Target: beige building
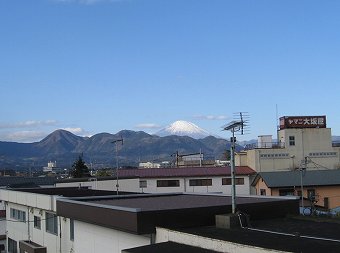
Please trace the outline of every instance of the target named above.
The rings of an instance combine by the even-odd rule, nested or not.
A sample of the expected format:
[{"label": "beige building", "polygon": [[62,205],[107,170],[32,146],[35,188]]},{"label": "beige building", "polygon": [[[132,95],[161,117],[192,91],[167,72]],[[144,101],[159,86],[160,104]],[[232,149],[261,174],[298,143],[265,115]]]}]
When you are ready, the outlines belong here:
[{"label": "beige building", "polygon": [[326,209],[339,209],[340,205],[340,170],[312,170],[310,171],[296,171],[274,172],[266,172],[258,173],[252,184],[255,187],[257,195],[268,196],[301,196],[302,189],[305,202],[312,201],[317,205]]},{"label": "beige building", "polygon": [[235,160],[236,166],[248,166],[258,172],[283,171],[288,171],[307,167],[308,170],[340,169],[340,147],[332,143],[331,129],[326,127],[326,116],[298,116],[290,117],[285,116],[280,118],[280,127],[278,131],[278,141],[272,142],[272,136],[265,135],[259,136],[258,143],[247,147],[247,149],[236,154]]}]

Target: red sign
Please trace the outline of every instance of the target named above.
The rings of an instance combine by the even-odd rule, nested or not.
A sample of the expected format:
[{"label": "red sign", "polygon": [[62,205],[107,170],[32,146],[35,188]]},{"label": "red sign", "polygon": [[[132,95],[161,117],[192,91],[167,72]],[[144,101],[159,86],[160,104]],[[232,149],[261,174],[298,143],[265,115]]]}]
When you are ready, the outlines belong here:
[{"label": "red sign", "polygon": [[280,129],[293,128],[326,128],[326,116],[285,116],[280,118]]}]

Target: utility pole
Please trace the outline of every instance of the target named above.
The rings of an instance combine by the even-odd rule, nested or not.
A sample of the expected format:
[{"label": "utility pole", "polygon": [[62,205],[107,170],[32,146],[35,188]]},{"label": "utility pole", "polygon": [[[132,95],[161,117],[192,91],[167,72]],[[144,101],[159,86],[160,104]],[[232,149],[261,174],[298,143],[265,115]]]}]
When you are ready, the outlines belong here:
[{"label": "utility pole", "polygon": [[118,196],[119,194],[119,176],[118,174],[119,170],[118,155],[118,144],[120,141],[123,146],[123,140],[121,137],[120,139],[112,141],[113,142],[110,142],[115,144],[116,152],[116,192]]},{"label": "utility pole", "polygon": [[306,171],[307,167],[307,157],[304,157],[304,160],[302,160],[299,170],[300,170],[300,180],[301,196],[301,201],[302,213],[304,216],[304,199],[303,194],[304,196],[303,189],[303,173]]}]

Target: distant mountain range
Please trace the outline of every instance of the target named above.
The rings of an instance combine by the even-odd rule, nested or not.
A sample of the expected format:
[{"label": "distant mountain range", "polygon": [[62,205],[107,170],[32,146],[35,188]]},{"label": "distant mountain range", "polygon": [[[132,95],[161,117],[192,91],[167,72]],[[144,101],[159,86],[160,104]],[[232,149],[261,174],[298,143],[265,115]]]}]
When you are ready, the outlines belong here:
[{"label": "distant mountain range", "polygon": [[[32,167],[36,168],[46,166],[49,161],[56,161],[58,167],[70,167],[80,154],[83,154],[84,160],[89,164],[98,167],[116,167],[116,152],[115,145],[112,141],[123,138],[123,145],[118,144],[118,157],[120,165],[136,166],[139,162],[152,161],[169,161],[175,159],[172,155],[178,151],[181,154],[199,153],[201,149],[205,156],[211,156],[217,159],[221,159],[226,149],[230,149],[230,143],[223,139],[210,136],[200,139],[196,139],[186,136],[171,135],[162,137],[155,135],[151,135],[141,131],[137,131],[124,130],[115,134],[103,133],[96,134],[91,137],[81,137],[64,130],[56,130],[41,141],[32,143],[0,142],[0,169],[9,168],[27,168]],[[242,149],[237,144],[237,150]]]},{"label": "distant mountain range", "polygon": [[[17,169],[40,168],[47,165],[49,161],[56,161],[58,167],[69,168],[79,155],[83,154],[84,159],[90,166],[99,167],[116,167],[116,152],[115,145],[111,142],[123,138],[123,146],[119,142],[118,155],[118,160],[120,165],[131,166],[137,166],[139,162],[154,161],[174,161],[174,153],[185,154],[197,153],[201,151],[205,157],[213,157],[216,159],[220,159],[224,157],[225,151],[230,149],[230,142],[224,139],[212,136],[206,131],[189,122],[182,121],[178,121],[156,133],[162,136],[148,134],[142,131],[137,131],[124,130],[115,134],[101,133],[88,137],[81,137],[64,130],[56,130],[41,141],[32,143],[0,142],[0,169]],[[241,150],[245,145],[256,143],[258,140],[251,140],[237,143],[236,148],[237,151]],[[332,136],[333,142],[340,142],[340,136]]]}]

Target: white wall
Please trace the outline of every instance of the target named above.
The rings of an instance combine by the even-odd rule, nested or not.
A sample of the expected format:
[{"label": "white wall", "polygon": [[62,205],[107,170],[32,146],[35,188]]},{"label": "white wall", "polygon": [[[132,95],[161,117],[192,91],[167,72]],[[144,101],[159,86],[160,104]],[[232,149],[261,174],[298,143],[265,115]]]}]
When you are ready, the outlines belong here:
[{"label": "white wall", "polygon": [[[72,252],[73,245],[73,241],[70,240],[70,221],[61,217],[58,218],[58,234],[53,234],[46,231],[46,211],[51,212],[55,212],[55,205],[56,197],[46,195],[29,193],[1,190],[2,194],[1,196],[5,198],[8,203],[6,212],[7,226],[7,236],[17,242],[19,247],[19,240],[30,240],[42,246],[46,246],[49,253]],[[10,218],[10,208],[14,208],[26,212],[26,222],[21,222],[17,221]],[[41,217],[41,229],[34,228],[34,216]],[[48,209],[43,209],[48,206]],[[61,241],[60,238],[60,231],[61,233]]]},{"label": "white wall", "polygon": [[215,251],[217,252],[240,253],[259,253],[272,252],[270,253],[279,252],[285,252],[283,251],[271,250],[247,245],[239,244],[222,240],[214,239],[180,232],[162,228],[156,228],[156,243],[166,242],[169,241],[176,242],[182,244],[193,246]]},{"label": "white wall", "polygon": [[[191,178],[173,178],[141,179],[143,180],[147,180],[147,187],[143,189],[143,192],[148,193],[160,193],[183,192],[187,192],[192,193],[190,192],[201,193],[208,193],[206,192],[214,193],[219,192],[217,193],[231,194],[231,185],[222,185],[222,178],[226,177],[203,177],[205,178],[197,177],[193,177]],[[244,178],[244,185],[237,185],[236,190],[239,195],[250,195],[250,181],[248,176],[237,176],[237,178]],[[181,186],[177,187],[157,187],[157,180],[179,180]],[[212,186],[190,186],[190,179],[212,179]]]},{"label": "white wall", "polygon": [[[97,190],[112,191],[116,191],[116,185],[117,181],[115,180],[103,180],[97,181],[93,179],[92,178],[93,181],[78,182],[62,183],[58,183],[57,182],[56,187],[89,187],[90,189]],[[119,179],[118,181],[119,185],[119,189],[120,191],[141,192],[139,188],[139,181],[138,177],[133,179]]]},{"label": "white wall", "polygon": [[150,236],[132,234],[116,230],[90,224],[78,221],[74,221],[74,237],[75,235],[74,244],[74,248],[75,252],[80,253],[120,253],[124,249],[132,248],[140,246],[149,245],[151,241],[150,240]]},{"label": "white wall", "polygon": [[31,193],[15,191],[10,190],[0,189],[0,198],[1,200],[10,202],[26,206],[29,206],[38,208],[48,210],[56,211],[56,200],[57,196],[44,195],[44,194]]},{"label": "white wall", "polygon": [[[206,193],[208,192],[212,193],[216,192],[220,192],[226,194],[231,194],[231,185],[222,185],[222,178],[224,178],[220,176],[218,177],[210,177],[174,178],[149,178],[121,179],[119,181],[119,190],[129,192],[160,193],[187,192]],[[88,182],[58,183],[56,187],[75,187],[80,185],[83,186],[90,186],[93,190],[95,186],[97,190],[108,190],[112,191],[114,185],[116,185],[116,180],[104,180],[102,181]],[[251,191],[249,176],[235,176],[238,178],[244,178],[244,185],[237,185],[236,188],[237,194],[242,195],[249,195]],[[189,179],[204,179],[206,178],[212,179],[212,186],[190,186]],[[180,187],[157,187],[157,180],[180,180]],[[147,180],[147,188],[139,188],[139,180]],[[115,187],[113,191],[116,191]]]}]

